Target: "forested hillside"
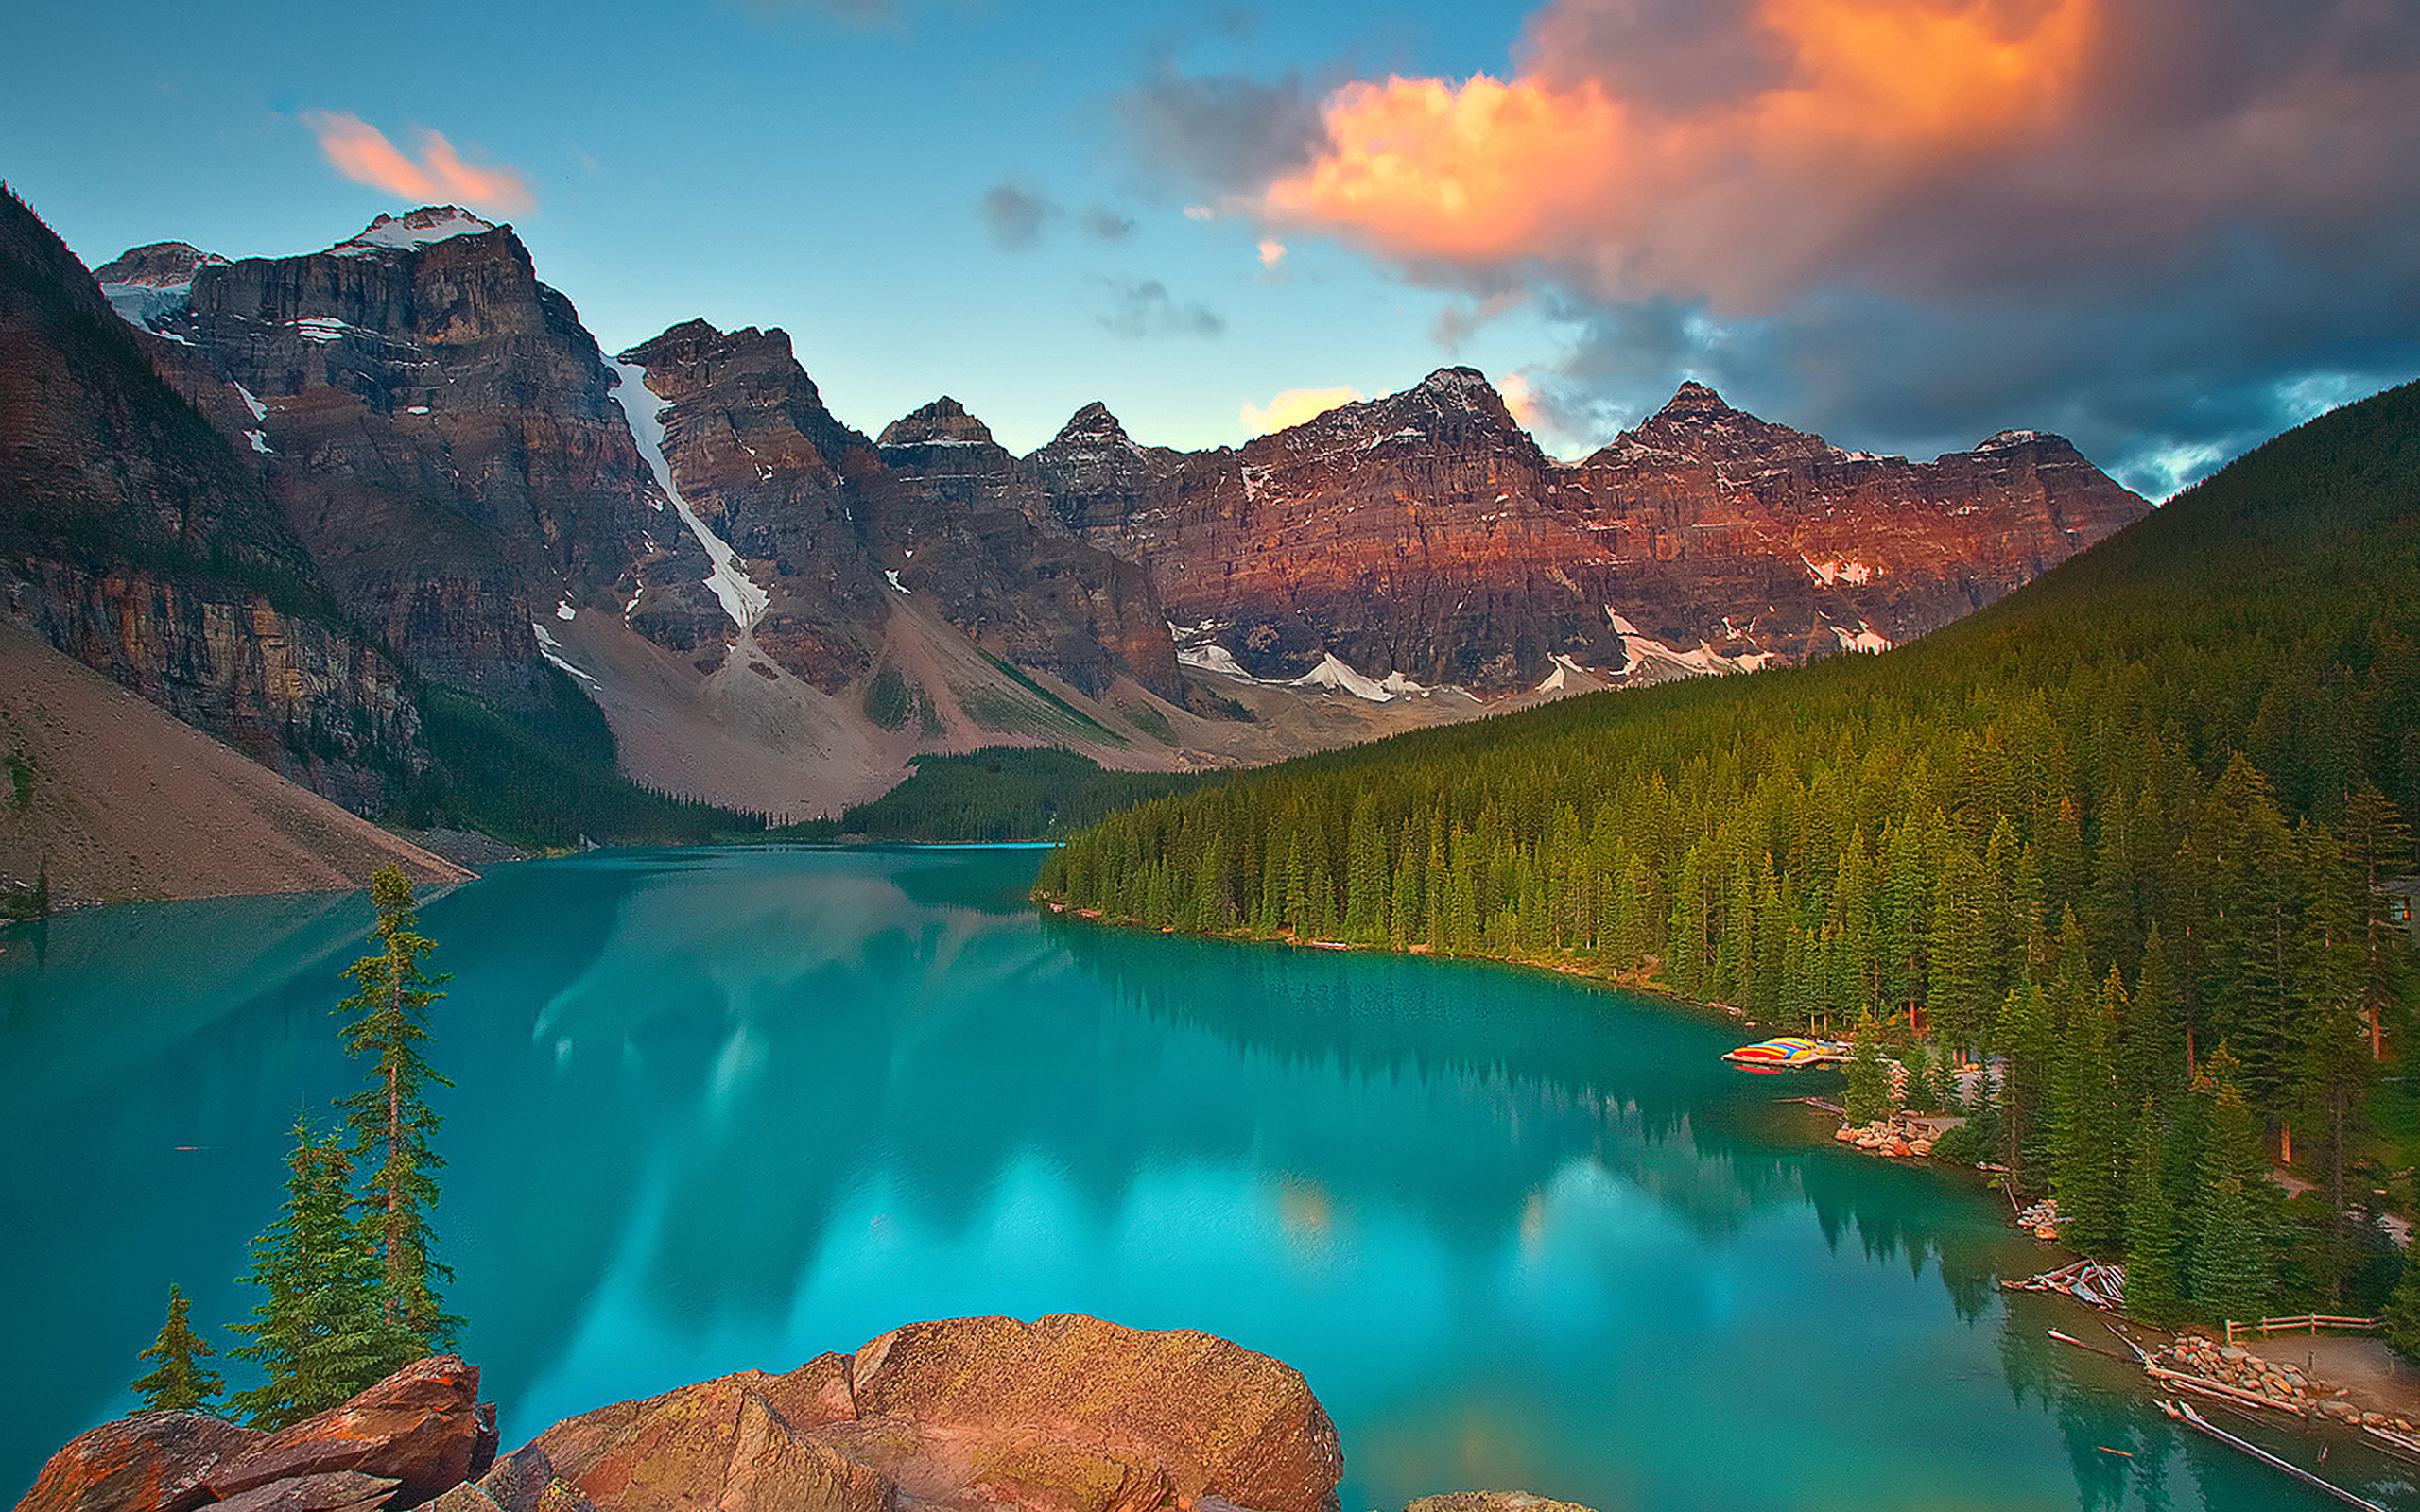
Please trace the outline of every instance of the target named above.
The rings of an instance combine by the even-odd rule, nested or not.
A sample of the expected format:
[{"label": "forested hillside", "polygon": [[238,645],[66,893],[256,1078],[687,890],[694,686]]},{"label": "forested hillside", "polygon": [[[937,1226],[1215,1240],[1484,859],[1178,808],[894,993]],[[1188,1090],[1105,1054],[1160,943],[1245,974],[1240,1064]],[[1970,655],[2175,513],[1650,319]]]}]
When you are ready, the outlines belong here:
[{"label": "forested hillside", "polygon": [[[2138,1228],[2138,1279],[2155,1282],[2167,1251],[2180,1307],[2241,1316],[2279,1287],[2329,1298],[2377,1285],[2357,1197],[2384,1181],[2347,1168],[2379,1145],[2377,1056],[2396,1054],[2408,1014],[2409,941],[2373,885],[2414,869],[2409,815],[2420,811],[2420,386],[2405,386],[2292,431],[1990,610],[1899,651],[1784,671],[1594,696],[1285,765],[1113,816],[1052,856],[1040,886],[1066,905],[1148,925],[1570,964],[1738,1007],[1758,1022],[1820,1022],[2006,1056],[2001,1105],[1978,1121],[2027,1188],[2055,1188],[2079,1247],[2110,1252]],[[2315,1179],[2327,1214],[2288,1225],[2261,1174],[2275,1158]]]}]

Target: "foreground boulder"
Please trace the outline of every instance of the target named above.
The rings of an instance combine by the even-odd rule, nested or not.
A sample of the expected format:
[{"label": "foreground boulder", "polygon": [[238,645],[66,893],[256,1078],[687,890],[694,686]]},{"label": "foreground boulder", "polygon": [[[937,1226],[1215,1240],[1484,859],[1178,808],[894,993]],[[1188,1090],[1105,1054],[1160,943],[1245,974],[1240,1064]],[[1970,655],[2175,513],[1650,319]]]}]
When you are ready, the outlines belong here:
[{"label": "foreground boulder", "polygon": [[1216,1500],[1258,1512],[1337,1512],[1342,1457],[1334,1427],[1297,1371],[1201,1332],[1140,1330],[1065,1314],[1029,1323],[995,1316],[911,1325],[873,1340],[852,1355],[827,1354],[781,1377],[748,1371],[575,1418],[545,1431],[535,1446],[601,1512],[678,1512],[710,1505],[735,1512],[885,1512],[906,1502],[956,1509],[1022,1507],[1040,1512],[1152,1512]]},{"label": "foreground boulder", "polygon": [[451,1354],[418,1361],[334,1408],[271,1434],[241,1427],[200,1413],[148,1412],[99,1426],[71,1442],[47,1463],[16,1512],[192,1512],[206,1505],[227,1504],[232,1512],[363,1512],[372,1507],[412,1507],[489,1469],[497,1445],[493,1406],[477,1401],[478,1370]]}]

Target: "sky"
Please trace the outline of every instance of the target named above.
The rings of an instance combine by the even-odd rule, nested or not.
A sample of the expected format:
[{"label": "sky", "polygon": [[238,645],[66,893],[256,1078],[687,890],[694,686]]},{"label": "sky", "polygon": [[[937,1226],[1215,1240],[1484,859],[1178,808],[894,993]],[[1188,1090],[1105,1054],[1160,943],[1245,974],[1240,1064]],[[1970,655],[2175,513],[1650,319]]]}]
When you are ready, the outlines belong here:
[{"label": "sky", "polygon": [[957,397],[1015,452],[1041,446],[1084,404],[1099,399],[1147,445],[1230,445],[1342,400],[1391,393],[1452,362],[1485,370],[1550,452],[1576,458],[1651,414],[1685,379],[1843,447],[1930,457],[2012,427],[2058,431],[2128,484],[2157,499],[2322,409],[2420,375],[2420,0],[1598,0],[1071,5],[1009,0],[672,0],[386,7],[120,3],[22,8],[9,28],[19,63],[0,99],[0,176],[91,265],[161,239],[239,257],[314,251],[415,204],[454,202],[512,226],[611,354],[687,318],[783,329],[836,414],[869,433],[942,393]]}]

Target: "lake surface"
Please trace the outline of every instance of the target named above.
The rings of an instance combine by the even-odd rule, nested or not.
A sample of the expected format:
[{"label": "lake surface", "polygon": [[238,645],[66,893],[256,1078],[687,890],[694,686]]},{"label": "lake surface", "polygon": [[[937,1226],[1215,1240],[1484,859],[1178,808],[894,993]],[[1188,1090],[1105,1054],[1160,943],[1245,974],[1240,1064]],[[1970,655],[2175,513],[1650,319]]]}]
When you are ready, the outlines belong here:
[{"label": "lake surface", "polygon": [[[1137,1326],[1202,1328],[1304,1371],[1343,1436],[1348,1512],[1455,1487],[1521,1488],[1614,1512],[1646,1509],[2300,1508],[2335,1505],[2157,1417],[2135,1371],[2047,1341],[2046,1327],[2100,1336],[2080,1309],[1996,1288],[2053,1263],[1970,1180],[1842,1152],[1809,1111],[1776,1099],[1837,1084],[1744,1076],[1718,1061],[1738,1032],[1652,1002],[1495,967],[1150,936],[1041,917],[1025,902],[1033,850],[615,852],[511,867],[426,903],[422,921],[453,982],[433,1016],[448,1168],[438,1219],[466,1337],[510,1448],[564,1415],[749,1366],[779,1371],[918,1318],[1080,1311]],[[120,1412],[174,1280],[206,1331],[245,1314],[247,1244],[275,1214],[293,1119],[354,1085],[329,1013],[371,920],[359,895],[118,907],[11,931],[0,954],[0,1493],[13,1499],[68,1436]],[[2389,1505],[2414,1503],[2409,1472],[2340,1442],[2328,1469]]]}]

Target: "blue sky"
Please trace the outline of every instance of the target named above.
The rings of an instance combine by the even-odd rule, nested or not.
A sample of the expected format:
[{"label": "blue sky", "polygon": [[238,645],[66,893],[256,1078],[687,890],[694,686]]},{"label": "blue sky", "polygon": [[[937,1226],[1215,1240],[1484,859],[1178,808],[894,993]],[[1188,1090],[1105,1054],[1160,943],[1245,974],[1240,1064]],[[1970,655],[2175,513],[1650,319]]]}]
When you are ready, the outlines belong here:
[{"label": "blue sky", "polygon": [[11,23],[24,65],[0,105],[0,174],[90,263],[164,238],[239,257],[316,249],[428,197],[348,177],[322,139],[366,131],[425,177],[450,146],[491,219],[509,219],[611,352],[685,318],[783,328],[838,415],[868,432],[943,392],[957,396],[1020,452],[1099,398],[1147,444],[1237,443],[1288,391],[1392,392],[1453,361],[1509,384],[1549,449],[1576,455],[1649,413],[1685,377],[1845,447],[1931,454],[2012,426],[2058,430],[2154,495],[2317,409],[2420,371],[2420,10],[2404,0],[1553,0],[1538,6],[1046,6],[992,0],[707,0],[686,5],[40,7]]}]

